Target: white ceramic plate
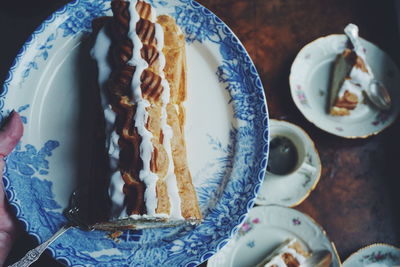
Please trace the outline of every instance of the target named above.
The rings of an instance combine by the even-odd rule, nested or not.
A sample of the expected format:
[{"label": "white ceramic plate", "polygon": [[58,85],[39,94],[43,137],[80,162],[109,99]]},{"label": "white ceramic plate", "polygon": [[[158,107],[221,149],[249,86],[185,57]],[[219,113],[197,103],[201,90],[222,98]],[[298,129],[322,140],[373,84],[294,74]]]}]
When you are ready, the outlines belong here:
[{"label": "white ceramic plate", "polygon": [[[166,13],[174,16],[186,35],[187,45],[188,77],[187,123],[185,129],[189,164],[205,221],[199,226],[183,227],[137,231],[125,231],[115,242],[102,231],[86,232],[75,229],[70,230],[51,245],[49,249],[55,258],[70,266],[124,266],[133,264],[144,266],[195,266],[206,260],[226,243],[243,221],[248,210],[252,206],[264,175],[267,159],[268,137],[268,119],[263,88],[255,68],[241,43],[221,20],[193,0],[150,0],[160,14]],[[36,30],[22,48],[11,68],[0,97],[0,121],[13,109],[19,111],[25,123],[25,132],[21,143],[7,159],[4,181],[8,199],[18,218],[25,226],[28,232],[42,242],[56,232],[65,221],[62,212],[67,205],[70,194],[88,174],[94,135],[93,119],[94,114],[93,95],[97,94],[96,87],[95,66],[89,56],[91,19],[111,13],[109,0],[75,0],[53,14]]]},{"label": "white ceramic plate", "polygon": [[[284,136],[289,138],[294,141],[299,148],[298,151],[299,158],[298,167],[295,171],[287,175],[275,175],[267,171],[261,188],[256,200],[256,204],[261,205],[266,205],[275,204],[283,206],[292,207],[298,205],[308,197],[311,192],[318,184],[321,174],[322,167],[318,152],[312,140],[309,136],[303,129],[296,125],[288,122],[271,119],[270,122],[270,136],[272,141],[275,136]],[[312,167],[310,168],[302,168],[301,164],[305,164]]]},{"label": "white ceramic plate", "polygon": [[250,211],[246,220],[241,227],[237,235],[219,252],[209,259],[207,267],[243,267],[254,266],[283,242],[289,238],[295,238],[301,242],[309,251],[325,249],[330,250],[333,256],[333,260],[330,266],[335,267],[340,266],[340,261],[333,243],[330,242],[325,232],[316,222],[306,215],[296,210],[289,208],[272,205],[270,206],[259,206],[254,208]]},{"label": "white ceramic plate", "polygon": [[376,78],[384,83],[390,92],[392,97],[393,102],[392,109],[386,112],[377,110],[369,105],[362,103],[348,116],[331,116],[326,111],[329,84],[331,71],[335,57],[346,47],[347,37],[344,35],[330,35],[318,39],[305,46],[298,54],[292,65],[290,77],[289,79],[292,97],[296,105],[307,119],[323,130],[335,135],[347,138],[363,138],[380,132],[392,124],[398,115],[400,110],[400,72],[393,60],[383,51],[373,44],[361,38],[361,42],[365,49],[366,57],[369,64]]},{"label": "white ceramic plate", "polygon": [[384,244],[373,244],[359,250],[353,254],[343,263],[343,267],[392,267],[400,265],[400,249],[390,245]]}]

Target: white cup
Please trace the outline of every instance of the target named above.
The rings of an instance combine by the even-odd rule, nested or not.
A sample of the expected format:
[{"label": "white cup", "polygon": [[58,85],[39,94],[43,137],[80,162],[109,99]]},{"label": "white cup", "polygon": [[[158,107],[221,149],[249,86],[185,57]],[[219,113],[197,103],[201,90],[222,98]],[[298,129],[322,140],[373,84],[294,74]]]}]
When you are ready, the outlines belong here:
[{"label": "white cup", "polygon": [[289,172],[285,174],[276,174],[269,171],[266,173],[268,177],[281,178],[290,176],[295,173],[299,173],[312,176],[316,172],[316,167],[312,166],[310,162],[308,151],[309,147],[306,146],[307,143],[304,134],[300,128],[295,128],[284,125],[271,125],[270,131],[271,129],[270,141],[277,137],[284,137],[290,140],[293,144],[296,149],[297,153],[297,162],[294,168]]}]

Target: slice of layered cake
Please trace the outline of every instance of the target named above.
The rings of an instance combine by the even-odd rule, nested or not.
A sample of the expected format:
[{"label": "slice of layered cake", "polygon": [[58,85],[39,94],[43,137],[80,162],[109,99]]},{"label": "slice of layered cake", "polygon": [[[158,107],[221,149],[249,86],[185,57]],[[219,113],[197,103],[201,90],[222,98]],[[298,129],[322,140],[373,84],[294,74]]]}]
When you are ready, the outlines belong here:
[{"label": "slice of layered cake", "polygon": [[300,242],[295,239],[288,239],[278,247],[255,267],[298,267],[302,265],[310,255],[303,247]]},{"label": "slice of layered cake", "polygon": [[328,110],[331,115],[338,116],[345,116],[350,114],[350,111],[355,109],[359,103],[363,102],[363,90],[366,90],[373,78],[374,77],[370,68],[367,64],[364,55],[357,54],[354,50],[346,48],[342,53],[338,55],[334,63],[333,73],[332,73],[329,97],[328,106]]},{"label": "slice of layered cake", "polygon": [[[98,80],[101,99],[106,156],[108,160],[98,161],[103,166],[99,167],[94,179],[99,179],[98,183],[106,185],[109,206],[105,204],[102,208],[108,211],[94,227],[98,229],[112,230],[130,228],[141,228],[171,226],[183,221],[196,223],[200,222],[202,218],[187,161],[184,133],[185,113],[183,102],[186,97],[186,61],[184,36],[172,17],[165,15],[156,16],[154,7],[144,1],[130,1],[112,0],[111,5],[114,17],[97,19],[93,24],[96,37],[91,56],[96,60],[98,68]],[[103,173],[107,173],[107,183],[100,181]]]}]

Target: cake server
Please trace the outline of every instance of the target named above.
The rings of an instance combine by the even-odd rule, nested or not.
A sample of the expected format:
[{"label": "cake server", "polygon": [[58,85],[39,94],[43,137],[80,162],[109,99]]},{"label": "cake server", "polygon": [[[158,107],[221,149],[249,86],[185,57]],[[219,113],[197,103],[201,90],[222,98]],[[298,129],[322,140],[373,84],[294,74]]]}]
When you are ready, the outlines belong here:
[{"label": "cake server", "polygon": [[88,224],[83,221],[79,213],[80,209],[78,204],[80,196],[80,190],[78,189],[72,193],[69,207],[65,210],[64,215],[67,218],[68,222],[52,236],[46,241],[35,248],[27,252],[25,256],[20,260],[13,264],[7,267],[25,267],[29,266],[38,260],[43,252],[46,250],[49,245],[68,230],[74,227],[78,227],[84,230],[92,230]]}]

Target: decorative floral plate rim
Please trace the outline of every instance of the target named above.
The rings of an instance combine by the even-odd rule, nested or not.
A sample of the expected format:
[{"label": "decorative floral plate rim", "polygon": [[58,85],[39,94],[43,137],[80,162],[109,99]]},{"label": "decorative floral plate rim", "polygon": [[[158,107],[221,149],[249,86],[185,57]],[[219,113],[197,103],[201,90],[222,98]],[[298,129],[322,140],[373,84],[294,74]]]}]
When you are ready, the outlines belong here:
[{"label": "decorative floral plate rim", "polygon": [[[234,116],[238,123],[230,134],[235,138],[253,138],[245,145],[252,146],[251,152],[244,152],[248,148],[240,146],[227,149],[247,153],[227,160],[232,160],[232,181],[229,181],[223,194],[223,199],[228,199],[236,194],[242,193],[241,205],[235,209],[228,209],[223,202],[216,204],[214,213],[195,230],[188,232],[185,241],[177,240],[168,244],[168,251],[159,250],[153,251],[142,249],[135,253],[141,253],[142,260],[147,259],[146,265],[165,264],[195,266],[206,260],[225,245],[238,230],[248,211],[252,207],[264,175],[267,161],[269,136],[268,127],[268,115],[263,87],[254,65],[242,44],[227,26],[211,12],[193,0],[177,0],[168,2],[161,0],[149,0],[154,6],[169,7],[175,3],[173,14],[186,34],[187,43],[208,42],[218,46],[224,63],[215,70],[220,83],[224,84],[231,97],[230,103],[235,103]],[[14,211],[29,233],[42,242],[56,231],[62,221],[59,204],[54,201],[51,182],[37,177],[48,175],[50,167],[47,158],[53,156],[52,151],[61,145],[57,140],[48,140],[41,149],[25,143],[23,139],[14,152],[7,157],[7,164],[3,177],[7,196]],[[19,107],[9,103],[11,95],[16,94],[16,90],[34,73],[38,71],[38,65],[49,57],[56,37],[62,38],[68,36],[73,36],[89,30],[91,19],[105,14],[109,9],[104,7],[110,0],[75,0],[56,11],[37,28],[22,47],[15,59],[6,79],[0,97],[0,120],[4,119],[13,108],[23,112],[30,107],[28,103]],[[62,243],[63,238],[79,237],[81,233],[73,228],[52,245],[49,249],[53,256],[65,264],[73,266],[90,265],[102,266],[104,259],[119,251],[115,247],[99,253],[73,255],[70,248]],[[34,196],[22,195],[19,186],[23,185],[39,189],[38,193],[45,192],[44,199],[46,206],[40,207],[44,212],[44,224],[52,216],[51,227],[45,228],[41,224],[33,230],[32,222],[25,216],[32,214],[26,205],[21,205],[25,198],[31,200]],[[134,258],[124,259],[113,258],[112,264],[107,266],[121,266],[121,262],[130,263]],[[131,239],[140,238],[140,233],[126,233]],[[241,164],[240,171],[237,167],[242,160],[248,162],[251,166]],[[216,219],[221,225],[218,233],[215,228]],[[96,233],[90,232],[87,236],[96,237]],[[24,123],[30,125],[24,116]],[[208,239],[214,242],[200,242]],[[242,171],[245,175],[239,178]],[[196,230],[202,228],[202,233]],[[234,67],[238,67],[237,74]],[[62,37],[57,36],[61,32]]]},{"label": "decorative floral plate rim", "polygon": [[[355,252],[350,255],[343,263],[343,267],[350,267],[365,266],[364,262],[369,261],[375,263],[387,259],[391,260],[396,261],[395,265],[400,265],[400,248],[389,244],[383,243],[374,243],[369,245],[368,245],[359,249]],[[358,265],[350,265],[352,261],[357,261]],[[386,249],[388,251],[384,253],[381,251]],[[393,253],[397,253],[397,256],[393,256]]]},{"label": "decorative floral plate rim", "polygon": [[[265,206],[255,206],[248,214],[248,216],[236,235],[224,248],[209,259],[207,266],[214,267],[231,267],[236,254],[243,246],[243,244],[239,247],[241,241],[247,241],[245,245],[251,249],[257,245],[257,240],[251,240],[250,235],[256,229],[262,231],[266,229],[265,225],[272,225],[272,227],[277,227],[276,224],[278,224],[280,228],[284,228],[287,234],[291,234],[297,237],[302,244],[304,241],[309,250],[311,241],[303,237],[311,232],[315,235],[314,239],[324,239],[324,241],[320,240],[325,247],[332,252],[333,260],[331,266],[342,266],[340,258],[337,252],[335,244],[331,241],[329,239],[325,230],[310,216],[295,209],[276,205],[267,205]],[[280,216],[273,216],[275,221],[273,222],[268,221],[267,215],[269,215],[274,212],[281,212]],[[290,213],[290,222],[283,222],[283,213]],[[287,229],[288,225],[285,224],[288,223],[294,228],[298,227],[303,228],[296,231],[292,229]],[[314,229],[306,234],[303,227],[310,227]],[[280,242],[286,241],[279,236]],[[253,237],[258,237],[262,235],[253,235]],[[314,249],[321,249],[319,246]],[[274,246],[269,249],[273,250]],[[274,231],[279,228],[274,228]]]},{"label": "decorative floral plate rim", "polygon": [[[312,192],[317,186],[320,180],[322,172],[322,167],[321,162],[318,151],[316,147],[314,142],[305,130],[298,125],[284,120],[270,119],[270,134],[274,136],[273,127],[275,125],[279,125],[291,127],[298,130],[302,135],[307,143],[309,150],[307,154],[309,158],[309,161],[314,161],[311,165],[315,165],[317,172],[311,177],[307,177],[307,180],[301,185],[306,188],[308,188],[304,191],[302,196],[296,199],[289,200],[285,199],[274,202],[269,201],[267,196],[267,192],[263,192],[263,187],[269,186],[265,179],[261,187],[259,194],[257,195],[256,202],[257,205],[279,205],[288,207],[292,208],[301,204],[305,200],[307,199]],[[288,177],[280,177],[283,179],[277,178],[279,180],[279,184],[286,184],[289,182]],[[266,177],[268,174],[266,171]],[[310,181],[314,181],[311,184]]]},{"label": "decorative floral plate rim", "polygon": [[[319,128],[327,132],[337,136],[349,139],[364,139],[379,134],[393,124],[400,113],[400,109],[395,105],[389,112],[383,111],[376,111],[372,123],[377,129],[367,131],[362,134],[358,133],[344,133],[346,132],[340,123],[333,123],[335,126],[327,126],[309,112],[307,112],[306,105],[310,109],[310,105],[303,88],[299,88],[299,82],[293,77],[297,75],[294,70],[296,66],[304,60],[309,60],[312,56],[310,52],[306,52],[314,47],[318,47],[319,43],[326,42],[330,42],[328,49],[322,49],[321,54],[332,54],[332,50],[337,50],[337,54],[344,49],[347,38],[344,34],[331,34],[320,37],[312,41],[301,48],[292,64],[289,76],[290,89],[292,98],[296,106],[307,120]],[[385,80],[397,78],[397,84],[400,84],[399,75],[400,71],[397,65],[387,53],[375,44],[360,37],[362,44],[379,53],[390,63],[391,69],[386,73],[381,75]],[[391,92],[395,102],[398,104],[400,99],[399,91],[393,89]],[[375,62],[369,62],[371,66],[375,65]],[[327,88],[322,91],[329,90]],[[369,56],[367,52],[367,59]],[[373,70],[376,71],[373,66]]]}]

